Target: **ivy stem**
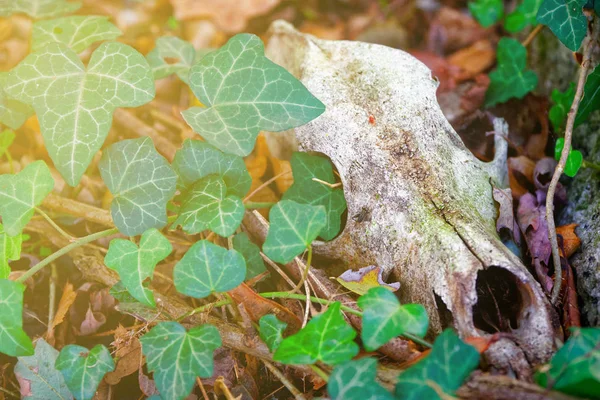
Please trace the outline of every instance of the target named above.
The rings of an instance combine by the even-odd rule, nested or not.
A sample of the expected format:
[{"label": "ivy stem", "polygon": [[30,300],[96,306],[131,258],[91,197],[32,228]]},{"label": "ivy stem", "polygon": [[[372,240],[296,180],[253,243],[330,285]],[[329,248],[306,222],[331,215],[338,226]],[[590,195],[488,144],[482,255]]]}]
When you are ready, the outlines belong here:
[{"label": "ivy stem", "polygon": [[592,61],[591,59],[596,41],[597,30],[595,26],[596,18],[590,23],[591,29],[586,36],[583,53],[583,57],[575,95],[571,107],[569,111],[566,125],[564,138],[565,142],[562,150],[560,159],[556,167],[549,186],[546,201],[546,217],[548,228],[548,235],[551,245],[555,276],[551,296],[551,304],[556,305],[560,296],[562,281],[562,270],[554,217],[554,195],[560,178],[564,170],[571,147],[573,130],[580,103],[583,97],[586,80],[590,70]]},{"label": "ivy stem", "polygon": [[322,369],[317,366],[313,364],[314,365],[310,365],[310,368],[322,379],[326,382],[328,382],[329,378],[329,377]]},{"label": "ivy stem", "polygon": [[290,293],[294,293],[300,289],[304,283],[308,275],[309,271],[311,265],[313,252],[312,245],[309,245],[307,251],[308,251],[307,255],[307,259],[306,266],[304,270],[300,280],[296,286],[291,290],[290,289]]},{"label": "ivy stem", "polygon": [[179,317],[178,317],[176,321],[179,322],[198,313],[202,313],[213,309],[217,307],[221,307],[222,306],[231,304],[231,300],[226,298],[222,300],[207,304],[194,309],[186,313]]},{"label": "ivy stem", "polygon": [[60,234],[71,242],[72,242],[77,239],[75,238],[71,235],[65,231],[48,216],[44,211],[37,207],[33,209],[39,214]]},{"label": "ivy stem", "polygon": [[582,166],[584,168],[589,168],[594,169],[600,171],[600,164],[584,160],[583,159]]},{"label": "ivy stem", "polygon": [[249,201],[252,197],[263,189],[268,186],[277,179],[292,172],[291,169],[286,171],[285,171],[277,175],[276,175],[263,183],[244,198],[243,201],[245,203]]},{"label": "ivy stem", "polygon": [[5,153],[7,159],[9,163],[10,173],[13,174],[15,173],[14,164],[14,162],[12,156],[8,150],[6,150]]},{"label": "ivy stem", "polygon": [[281,382],[292,394],[296,400],[307,400],[304,396],[283,373],[276,368],[273,364],[266,360],[261,360],[273,375],[275,375]]},{"label": "ivy stem", "polygon": [[540,24],[538,24],[529,34],[525,40],[522,43],[523,46],[526,47],[530,44],[537,35],[541,32],[544,27],[544,25]]},{"label": "ivy stem", "polygon": [[[177,321],[180,321],[194,314],[208,311],[216,307],[231,304],[232,300],[227,299],[211,303],[210,303],[194,309],[178,318]],[[258,294],[263,297],[272,299],[276,298],[280,298],[300,300],[305,300],[307,295],[287,292],[264,292]],[[408,333],[404,333],[400,335],[421,345],[424,347],[431,348],[432,344],[425,340],[415,335]],[[339,306],[341,310],[354,315],[361,317],[363,316],[363,312],[344,305]],[[333,301],[312,296],[308,296],[311,302],[326,305],[333,303]]]},{"label": "ivy stem", "polygon": [[50,255],[31,268],[18,278],[17,277],[16,282],[24,282],[46,266],[74,249],[104,237],[110,236],[118,233],[118,229],[116,228],[105,230],[80,238]]},{"label": "ivy stem", "polygon": [[269,208],[276,204],[277,203],[271,202],[257,202],[247,201],[244,205],[246,209],[254,209]]}]

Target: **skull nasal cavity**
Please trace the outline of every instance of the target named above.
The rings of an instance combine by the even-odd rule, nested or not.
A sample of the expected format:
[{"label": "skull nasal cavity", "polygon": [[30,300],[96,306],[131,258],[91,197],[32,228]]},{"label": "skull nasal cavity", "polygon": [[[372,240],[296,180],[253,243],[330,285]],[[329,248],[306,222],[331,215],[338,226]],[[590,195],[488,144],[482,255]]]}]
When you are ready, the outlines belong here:
[{"label": "skull nasal cavity", "polygon": [[518,328],[518,322],[523,306],[523,301],[522,292],[519,287],[522,283],[518,281],[514,275],[507,270],[497,267],[490,267],[486,269],[479,271],[476,284],[476,289],[478,298],[477,302],[473,307],[473,316],[475,327],[488,333],[503,332],[507,332]]}]

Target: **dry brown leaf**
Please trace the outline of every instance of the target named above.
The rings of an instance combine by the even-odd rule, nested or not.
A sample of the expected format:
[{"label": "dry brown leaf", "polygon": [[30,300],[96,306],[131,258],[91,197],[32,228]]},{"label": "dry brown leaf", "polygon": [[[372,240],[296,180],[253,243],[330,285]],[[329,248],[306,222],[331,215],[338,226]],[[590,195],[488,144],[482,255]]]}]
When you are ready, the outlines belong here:
[{"label": "dry brown leaf", "polygon": [[[129,341],[119,341],[115,340],[115,345],[117,346],[116,353],[117,360],[115,370],[112,372],[107,373],[105,379],[108,384],[115,385],[119,383],[123,377],[129,376],[138,370],[142,362],[141,345],[137,337],[129,337]],[[124,329],[121,325],[120,328]]]},{"label": "dry brown leaf", "polygon": [[265,14],[271,10],[280,3],[280,0],[175,0],[171,0],[175,17],[180,20],[188,20],[200,18],[209,18],[213,20],[219,28],[227,32],[233,33],[237,33],[244,30],[249,20],[254,17]]},{"label": "dry brown leaf", "polygon": [[507,159],[508,167],[509,182],[513,197],[513,198],[517,199],[530,191],[529,186],[533,189],[533,175],[536,163],[524,155],[518,157],[511,157]]},{"label": "dry brown leaf", "polygon": [[281,160],[274,157],[270,158],[273,168],[274,174],[275,176],[280,175],[275,181],[279,193],[284,193],[293,183],[293,176],[291,172],[291,165],[289,161]]},{"label": "dry brown leaf", "polygon": [[106,318],[103,313],[97,312],[93,312],[91,306],[87,310],[85,317],[80,326],[79,331],[79,335],[84,336],[93,334],[97,332],[101,326],[106,323]]},{"label": "dry brown leaf", "polygon": [[269,314],[274,314],[282,321],[287,323],[289,327],[295,331],[301,328],[302,322],[296,315],[278,303],[260,296],[257,293],[244,283],[228,292],[235,302],[244,306],[248,314],[253,321],[256,322],[263,316]]},{"label": "dry brown leaf", "polygon": [[346,27],[345,23],[341,21],[337,21],[334,25],[328,26],[310,21],[305,21],[301,26],[299,30],[305,33],[310,34],[323,39],[334,40],[341,40],[345,38]]},{"label": "dry brown leaf", "polygon": [[268,151],[265,139],[262,134],[258,136],[255,149],[250,156],[246,157],[244,161],[249,172],[253,180],[260,180],[264,175],[267,169],[268,165]]},{"label": "dry brown leaf", "polygon": [[55,327],[62,323],[71,306],[74,302],[77,296],[72,284],[67,282],[63,288],[63,292],[61,297],[53,320],[50,329],[53,331]]},{"label": "dry brown leaf", "polygon": [[463,73],[460,79],[470,79],[490,68],[495,63],[495,51],[490,41],[486,39],[480,40],[468,47],[457,51],[448,57],[448,62],[462,69]]},{"label": "dry brown leaf", "polygon": [[563,247],[560,251],[560,255],[564,257],[563,250],[564,249],[567,258],[571,257],[579,248],[581,244],[581,239],[576,235],[575,228],[579,225],[574,223],[572,224],[556,227],[556,234],[562,236]]}]

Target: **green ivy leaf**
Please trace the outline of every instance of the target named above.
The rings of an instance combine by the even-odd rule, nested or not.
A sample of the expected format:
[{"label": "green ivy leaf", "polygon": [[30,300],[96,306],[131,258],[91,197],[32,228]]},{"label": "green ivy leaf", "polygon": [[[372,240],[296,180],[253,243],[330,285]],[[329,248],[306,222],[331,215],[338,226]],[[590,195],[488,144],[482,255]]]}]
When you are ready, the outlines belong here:
[{"label": "green ivy leaf", "polygon": [[3,225],[0,223],[0,279],[6,279],[9,277],[11,270],[7,260],[18,260],[21,256],[22,234],[19,234],[15,236],[10,236],[5,233]]},{"label": "green ivy leaf", "polygon": [[246,266],[243,256],[235,250],[227,250],[208,241],[202,240],[193,244],[183,257],[175,266],[173,274],[175,287],[180,293],[197,298],[204,298],[215,292],[226,292],[238,286],[244,281],[246,273]]},{"label": "green ivy leaf", "polygon": [[275,351],[279,346],[283,338],[282,334],[287,327],[287,323],[281,321],[273,314],[267,314],[259,319],[259,334],[262,341],[266,343],[268,347],[271,352]]},{"label": "green ivy leaf", "polygon": [[435,341],[431,353],[425,358],[403,372],[400,376],[395,391],[396,399],[403,400],[437,399],[443,400],[437,390],[441,390],[450,396],[461,386],[464,381],[479,364],[479,354],[473,346],[466,344],[450,329],[446,329]]},{"label": "green ivy leaf", "polygon": [[247,271],[246,274],[246,280],[253,278],[266,271],[265,265],[260,253],[260,248],[250,240],[247,234],[242,231],[234,236],[233,241],[233,248],[242,254],[246,262]]},{"label": "green ivy leaf", "polygon": [[549,27],[558,39],[568,48],[573,51],[578,50],[587,32],[587,19],[583,13],[583,8],[587,0],[543,0],[537,15],[537,21]]},{"label": "green ivy leaf", "polygon": [[335,367],[330,376],[327,386],[327,390],[331,399],[332,400],[394,400],[393,396],[376,381],[377,369],[377,360],[373,358],[364,358],[354,361],[348,361]]},{"label": "green ivy leaf", "polygon": [[23,314],[23,295],[25,288],[24,284],[5,279],[0,279],[0,304],[3,310],[0,314],[0,352],[14,357],[21,356],[28,356],[34,353],[32,342],[23,329],[22,312]]},{"label": "green ivy leaf", "polygon": [[24,13],[35,19],[50,18],[70,13],[75,11],[81,7],[81,3],[77,2],[72,2],[65,0],[6,0],[1,2],[0,3],[0,17],[7,17],[13,14]]},{"label": "green ivy leaf", "polygon": [[512,33],[516,33],[531,25],[536,25],[537,23],[536,16],[543,0],[523,0],[521,4],[511,13],[505,18],[504,26],[506,30]]},{"label": "green ivy leaf", "polygon": [[468,3],[469,10],[474,17],[483,27],[487,28],[497,22],[503,17],[504,11],[504,6],[502,0],[476,0]]},{"label": "green ivy leaf", "polygon": [[0,157],[7,153],[8,149],[12,144],[14,142],[15,136],[16,138],[15,133],[11,130],[5,130],[0,133]]},{"label": "green ivy leaf", "polygon": [[54,42],[62,43],[77,53],[80,53],[86,49],[92,44],[99,41],[112,40],[122,35],[122,33],[116,26],[109,22],[109,18],[104,16],[70,16],[51,20],[39,21],[34,23],[31,40],[31,52],[43,50],[44,47]]},{"label": "green ivy leaf", "polygon": [[136,236],[151,228],[159,229],[165,226],[167,222],[166,204],[173,196],[176,190],[177,176],[166,159],[157,152],[151,139],[147,137],[125,140],[113,144],[105,150],[99,163],[99,167],[102,178],[114,197],[111,204],[111,213],[115,224],[119,231],[127,236]]},{"label": "green ivy leaf", "polygon": [[413,334],[417,336],[422,337],[426,334],[429,322],[426,310],[421,304],[413,304],[401,305],[394,293],[383,287],[376,287],[370,289],[367,293],[358,299],[358,305],[363,311],[363,326],[361,335],[365,349],[369,351],[374,351],[392,339],[405,333]]},{"label": "green ivy leaf", "polygon": [[302,125],[314,119],[323,113],[325,109],[324,105],[309,92],[302,84],[283,68],[264,57],[264,45],[257,36],[246,34],[238,34],[231,39],[219,50],[209,53],[191,68],[189,78],[192,91],[206,108],[194,107],[182,112],[187,123],[211,144],[225,152],[245,157],[253,150],[259,130],[282,131]]},{"label": "green ivy leaf", "polygon": [[8,76],[8,72],[0,72],[0,123],[4,124],[12,129],[18,129],[24,124],[26,120],[34,114],[34,110],[29,106],[13,99],[8,98],[4,90]]},{"label": "green ivy leaf", "polygon": [[104,260],[106,266],[118,272],[122,282],[134,298],[140,302],[154,308],[155,304],[153,293],[143,285],[144,281],[152,276],[157,263],[166,258],[172,251],[172,247],[169,241],[156,229],[152,228],[142,234],[139,247],[134,243],[130,241],[121,239],[113,239],[110,243],[109,248]]},{"label": "green ivy leaf", "polygon": [[228,189],[227,193],[235,196],[242,197],[248,193],[252,183],[252,179],[242,158],[238,156],[226,154],[217,149],[213,146],[203,141],[186,139],[183,143],[182,148],[176,152],[173,163],[173,167],[179,176],[180,184],[184,189],[188,187],[198,180],[212,174],[215,174],[222,178]]},{"label": "green ivy leaf", "polygon": [[340,310],[341,302],[334,302],[328,307],[327,311],[311,319],[309,323],[297,333],[288,337],[281,342],[274,355],[274,360],[286,364],[313,364],[319,361],[328,364],[334,365],[351,359],[358,354],[359,348],[355,342],[356,332],[344,319]]},{"label": "green ivy leaf", "polygon": [[549,118],[555,131],[558,132],[564,129],[567,116],[575,95],[575,86],[572,82],[569,87],[565,92],[561,92],[556,89],[553,90],[551,94],[551,98],[554,104],[549,111]]},{"label": "green ivy leaf", "polygon": [[193,64],[196,56],[196,52],[192,44],[177,37],[171,36],[166,36],[156,39],[156,47],[146,57],[152,69],[155,79],[161,79],[176,73],[180,79],[187,84],[189,83],[188,77],[189,71]]},{"label": "green ivy leaf", "polygon": [[327,224],[325,207],[297,203],[291,200],[282,200],[271,208],[269,215],[270,224],[270,228],[263,246],[263,250],[266,255],[273,260],[280,263],[285,264],[291,261],[305,250],[317,237],[321,231]]},{"label": "green ivy leaf", "polygon": [[226,196],[227,188],[225,182],[217,176],[212,175],[198,181],[187,191],[181,197],[181,202],[180,213],[173,226],[181,225],[184,230],[190,234],[195,234],[203,231],[209,229],[221,236],[226,237],[230,236],[234,233],[241,223],[244,215],[245,209],[242,199],[233,195]]},{"label": "green ivy leaf", "polygon": [[[565,174],[570,177],[574,177],[577,173],[582,165],[583,161],[583,157],[580,151],[570,149],[565,166],[564,171]],[[560,138],[556,140],[555,149],[555,158],[557,161],[560,160],[561,154],[564,147],[565,138]]]},{"label": "green ivy leaf", "polygon": [[65,400],[74,398],[68,388],[62,375],[55,367],[55,362],[59,353],[41,337],[36,343],[34,356],[19,357],[14,369],[14,372],[21,386],[21,393],[28,393],[23,397],[28,400]]},{"label": "green ivy leaf", "polygon": [[346,209],[346,202],[342,188],[332,188],[322,183],[312,180],[315,178],[332,184],[336,183],[331,162],[327,159],[323,157],[300,152],[296,152],[292,155],[291,164],[294,181],[293,185],[284,193],[283,200],[292,200],[298,203],[324,206],[327,216],[326,225],[318,235],[325,240],[332,240],[340,231],[342,215]]},{"label": "green ivy leaf", "polygon": [[99,385],[105,374],[114,370],[115,365],[108,349],[103,345],[97,345],[90,350],[84,347],[77,345],[67,345],[61,351],[55,363],[55,367],[61,372],[69,389],[77,400],[89,400],[93,398]]},{"label": "green ivy leaf", "polygon": [[584,88],[584,95],[580,103],[577,116],[575,120],[575,127],[586,121],[591,113],[599,109],[600,109],[600,68],[597,66],[588,76]]},{"label": "green ivy leaf", "polygon": [[134,107],[143,105],[153,99],[155,92],[151,71],[145,58],[131,47],[121,43],[109,42],[101,45],[93,52],[87,70],[76,53],[63,44],[57,43],[48,44],[41,51],[28,55],[21,63],[10,72],[6,83],[5,92],[14,99],[33,106],[38,117],[46,147],[56,167],[69,185],[76,186],[96,153],[102,145],[111,126],[113,110],[118,107]]},{"label": "green ivy leaf", "polygon": [[161,322],[139,339],[147,361],[148,369],[153,372],[156,385],[163,399],[176,400],[183,399],[190,394],[194,386],[196,377],[208,378],[213,376],[213,352],[222,345],[221,339],[218,330],[213,326],[207,324],[195,327],[186,332],[185,328],[177,322]]},{"label": "green ivy leaf", "polygon": [[497,68],[492,72],[489,75],[491,81],[487,91],[485,103],[487,107],[504,102],[512,98],[522,98],[537,86],[538,79],[536,73],[526,69],[527,54],[525,48],[516,40],[504,37],[499,41],[497,51]]},{"label": "green ivy leaf", "polygon": [[556,353],[552,358],[549,365],[542,367],[535,375],[535,380],[540,386],[559,391],[575,396],[585,398],[597,398],[600,391],[600,349],[600,328],[577,328],[572,330],[572,334],[566,343]]},{"label": "green ivy leaf", "polygon": [[54,189],[54,181],[47,165],[42,161],[35,161],[27,166],[17,174],[6,174],[0,175],[0,215],[2,218],[5,232],[10,236],[16,236],[20,234],[33,215],[35,207],[42,203],[43,199]]}]

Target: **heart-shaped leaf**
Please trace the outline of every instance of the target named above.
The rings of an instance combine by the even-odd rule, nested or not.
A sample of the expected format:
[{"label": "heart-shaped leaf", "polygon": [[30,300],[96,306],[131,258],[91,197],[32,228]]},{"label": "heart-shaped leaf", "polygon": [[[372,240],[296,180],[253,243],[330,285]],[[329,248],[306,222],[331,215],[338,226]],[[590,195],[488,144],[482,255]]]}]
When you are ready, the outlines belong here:
[{"label": "heart-shaped leaf", "polygon": [[55,362],[59,353],[41,337],[36,343],[34,356],[19,357],[14,369],[14,372],[21,386],[21,393],[28,393],[23,397],[28,400],[66,400],[74,398],[66,385],[63,375],[55,368]]},{"label": "heart-shaped leaf", "polygon": [[222,345],[221,339],[218,331],[214,326],[206,324],[192,328],[188,332],[181,324],[174,322],[161,322],[140,338],[149,370],[153,371],[155,383],[163,399],[176,400],[183,399],[190,394],[194,386],[196,377],[208,378],[213,376],[213,352]]},{"label": "heart-shaped leaf", "polygon": [[238,34],[231,39],[220,49],[206,55],[191,68],[189,78],[191,90],[206,108],[194,107],[187,110],[182,113],[187,123],[210,143],[224,152],[244,156],[252,152],[259,130],[282,131],[303,125],[321,115],[325,109],[324,105],[309,92],[302,84],[283,68],[264,57],[264,45],[257,36],[246,34]]},{"label": "heart-shaped leaf", "polygon": [[152,277],[156,264],[167,257],[172,252],[172,247],[169,241],[156,229],[152,228],[142,234],[139,247],[134,243],[130,241],[121,239],[113,239],[110,243],[108,251],[104,259],[106,266],[118,272],[122,282],[134,298],[140,302],[154,308],[155,304],[153,293],[143,285],[145,280]]},{"label": "heart-shaped leaf", "polygon": [[11,271],[7,260],[18,260],[21,256],[22,235],[10,236],[5,232],[2,224],[0,224],[0,279],[7,279]]},{"label": "heart-shaped leaf", "polygon": [[174,227],[180,225],[188,234],[195,234],[208,229],[224,237],[232,235],[239,226],[243,218],[245,210],[244,204],[240,198],[232,195],[226,196],[227,188],[224,181],[215,175],[211,175],[198,181],[187,191],[181,197],[181,202],[180,213],[177,219],[174,223]]},{"label": "heart-shaped leaf", "polygon": [[436,338],[432,351],[427,357],[401,373],[395,390],[396,398],[401,400],[442,399],[438,391],[442,391],[451,397],[470,374],[479,364],[479,354],[473,346],[465,344],[451,329],[447,329]]},{"label": "heart-shaped leaf", "polygon": [[82,3],[63,0],[4,0],[0,2],[0,17],[7,17],[13,14],[22,13],[26,14],[35,19],[50,18],[70,13],[80,8]]},{"label": "heart-shaped leaf", "polygon": [[101,176],[114,197],[111,206],[111,213],[115,224],[119,231],[128,236],[136,236],[151,228],[159,229],[165,226],[167,222],[167,203],[175,193],[177,177],[170,165],[156,150],[150,138],[145,137],[136,139],[125,140],[115,143],[104,151],[99,164]]},{"label": "heart-shaped leaf", "polygon": [[536,73],[526,69],[527,57],[527,52],[525,47],[516,40],[504,37],[499,41],[497,51],[497,68],[489,74],[491,82],[486,93],[486,98],[485,102],[486,106],[492,106],[498,103],[504,102],[512,98],[522,98],[537,86],[538,79]]},{"label": "heart-shaped leaf", "polygon": [[197,298],[204,298],[215,292],[225,292],[238,286],[244,281],[246,273],[246,266],[243,256],[235,250],[227,250],[208,241],[202,240],[193,245],[176,265],[173,274],[175,287],[180,293]]},{"label": "heart-shaped leaf", "polygon": [[324,206],[327,216],[327,224],[321,231],[319,236],[326,240],[331,240],[339,233],[341,225],[341,219],[342,215],[346,209],[346,203],[342,188],[335,188],[314,180],[317,179],[332,184],[336,183],[331,162],[327,159],[323,157],[299,152],[295,152],[292,156],[291,160],[294,182],[290,188],[286,191],[283,197],[284,200],[292,200],[298,203]]},{"label": "heart-shaped leaf", "polygon": [[469,10],[476,20],[485,28],[489,27],[500,20],[504,14],[504,5],[502,0],[477,0],[468,3]]},{"label": "heart-shaped leaf", "polygon": [[196,56],[196,52],[192,44],[174,36],[165,36],[157,39],[155,48],[147,55],[147,59],[152,69],[155,79],[161,79],[176,73],[183,82],[188,83],[188,77],[189,71],[193,64]]},{"label": "heart-shaped leaf", "polygon": [[1,132],[0,133],[0,157],[1,157],[5,154],[6,154],[9,148],[12,144],[13,143],[16,136],[14,132],[11,130],[7,129]]},{"label": "heart-shaped leaf", "polygon": [[585,0],[543,0],[537,15],[537,21],[549,27],[558,39],[567,47],[574,52],[578,50],[587,32],[587,19],[583,12],[583,7],[587,1]]},{"label": "heart-shaped leaf", "polygon": [[330,376],[327,386],[327,390],[331,400],[394,400],[393,396],[376,381],[377,369],[377,360],[373,358],[364,358],[354,361],[348,361],[335,367]]},{"label": "heart-shaped leaf", "polygon": [[226,154],[217,149],[213,146],[203,141],[186,139],[183,143],[182,149],[178,150],[174,158],[173,167],[179,176],[180,184],[183,188],[187,188],[197,181],[209,175],[215,174],[223,179],[227,187],[227,193],[235,196],[242,197],[248,193],[252,183],[252,179],[242,158],[234,155]]},{"label": "heart-shaped leaf", "polygon": [[248,235],[244,232],[235,235],[233,239],[233,248],[242,254],[246,262],[246,266],[247,270],[246,275],[246,280],[250,279],[266,271],[265,265],[260,253],[260,248],[249,239]]},{"label": "heart-shaped leaf", "polygon": [[519,32],[530,25],[536,25],[537,21],[536,17],[541,4],[544,0],[523,0],[515,10],[506,17],[504,24],[505,29],[510,32],[513,33]]},{"label": "heart-shaped leaf", "polygon": [[27,119],[34,114],[34,110],[28,105],[10,98],[7,95],[4,91],[8,77],[8,72],[0,72],[0,123],[4,124],[12,129],[19,129]]},{"label": "heart-shaped leaf", "polygon": [[46,46],[54,42],[62,43],[77,53],[80,53],[94,43],[100,41],[111,40],[121,36],[122,33],[116,26],[109,22],[109,18],[104,16],[70,16],[60,18],[35,22],[33,26],[31,41],[31,52],[42,50]]},{"label": "heart-shaped leaf", "polygon": [[[570,149],[564,169],[565,176],[573,177],[576,175],[583,163],[583,156],[580,151]],[[555,149],[555,158],[557,161],[560,160],[561,154],[564,146],[565,138],[560,138],[556,140]]]},{"label": "heart-shaped leaf", "polygon": [[105,374],[114,370],[115,365],[108,349],[102,345],[97,345],[90,350],[84,347],[77,345],[68,345],[63,347],[55,363],[55,367],[61,372],[70,391],[77,400],[89,400],[93,398],[99,385]]},{"label": "heart-shaped leaf", "polygon": [[28,356],[34,354],[32,341],[23,330],[23,322],[22,318],[23,308],[23,294],[25,287],[23,284],[9,280],[4,279],[0,279],[0,305],[3,311],[0,314],[0,352],[14,357],[19,356]]},{"label": "heart-shaped leaf", "polygon": [[376,287],[370,289],[367,293],[358,299],[358,305],[363,311],[363,325],[361,335],[365,349],[369,351],[374,351],[386,343],[393,338],[406,333],[410,333],[421,337],[426,334],[428,326],[428,317],[425,308],[419,304],[400,305],[400,303],[394,294],[389,290],[383,287]]},{"label": "heart-shaped leaf", "polygon": [[277,262],[285,264],[291,261],[305,250],[317,237],[321,231],[327,224],[327,217],[324,206],[316,206],[305,204],[300,204],[290,200],[283,200],[271,208],[269,215],[270,227],[267,237],[263,246],[263,250],[268,257]]},{"label": "heart-shaped leaf", "polygon": [[271,352],[275,351],[279,346],[283,339],[282,335],[287,326],[287,323],[281,321],[273,314],[268,314],[260,318],[259,323],[259,334],[261,339],[266,343],[268,347]]},{"label": "heart-shaped leaf", "polygon": [[51,43],[38,52],[30,54],[16,67],[10,72],[6,84],[5,91],[10,97],[32,106],[37,114],[47,150],[56,167],[69,185],[73,186],[77,185],[92,159],[103,143],[111,126],[113,110],[118,107],[133,107],[140,106],[152,100],[155,94],[154,83],[149,65],[143,56],[131,47],[121,43],[104,43],[93,52],[87,70],[76,53],[65,45],[60,43]]},{"label": "heart-shaped leaf", "polygon": [[565,92],[561,92],[556,89],[552,90],[551,97],[554,104],[549,111],[549,118],[555,131],[559,132],[565,129],[565,124],[568,112],[574,99],[575,93],[575,84],[571,83],[569,87]]},{"label": "heart-shaped leaf", "polygon": [[569,340],[555,354],[552,358],[549,365],[542,367],[535,375],[535,381],[543,387],[547,387],[575,396],[585,398],[596,398],[600,392],[600,374],[598,373],[600,365],[600,328],[579,328],[573,330]]},{"label": "heart-shaped leaf", "polygon": [[54,181],[47,165],[42,161],[35,161],[27,166],[16,175],[6,174],[0,175],[0,215],[2,218],[5,232],[10,236],[16,236],[20,234],[33,215],[35,207],[42,203],[44,199],[53,189],[54,185]]},{"label": "heart-shaped leaf", "polygon": [[[592,72],[588,76],[584,88],[584,95],[580,103],[579,108],[575,122],[575,127],[588,120],[590,114],[600,108],[600,67],[596,66]],[[574,94],[573,95],[569,104],[568,103],[568,108],[570,108]],[[600,7],[600,2],[598,2],[598,6]]]},{"label": "heart-shaped leaf", "polygon": [[345,320],[340,311],[341,302],[334,302],[329,307],[327,311],[311,319],[305,327],[297,333],[288,337],[281,342],[274,355],[274,360],[286,364],[313,364],[319,361],[333,365],[349,360],[358,354],[359,348],[355,342],[356,332]]}]

